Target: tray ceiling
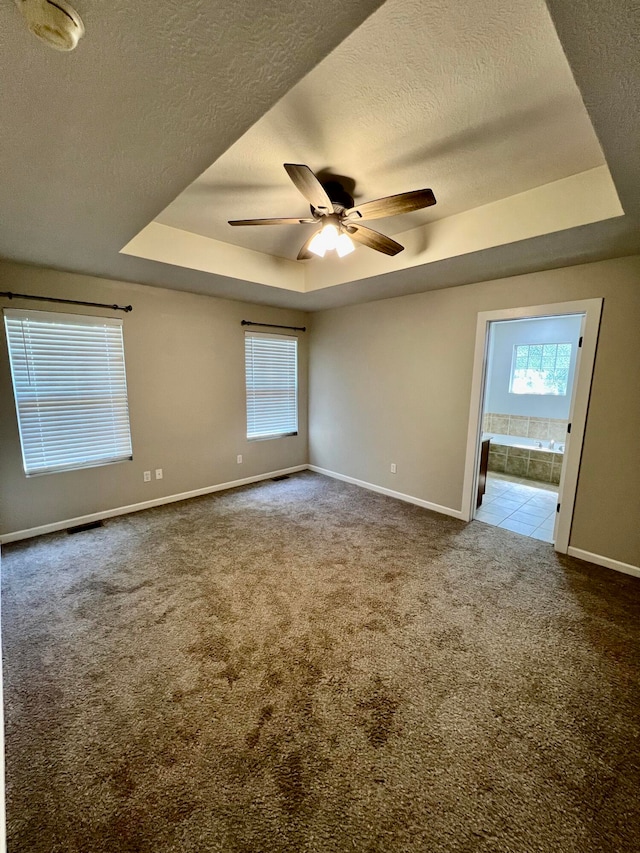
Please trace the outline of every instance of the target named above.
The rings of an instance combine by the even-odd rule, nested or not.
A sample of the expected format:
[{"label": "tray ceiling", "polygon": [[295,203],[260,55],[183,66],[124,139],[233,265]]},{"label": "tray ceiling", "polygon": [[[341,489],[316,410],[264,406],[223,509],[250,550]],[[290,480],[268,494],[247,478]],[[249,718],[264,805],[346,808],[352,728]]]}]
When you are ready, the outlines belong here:
[{"label": "tray ceiling", "polygon": [[[638,26],[634,0],[616,0],[615,15],[598,0],[535,0],[531,2],[412,0],[322,0],[274,0],[270,3],[193,0],[113,0],[108,4],[76,0],[88,33],[73,54],[53,53],[28,34],[13,3],[0,6],[0,113],[3,117],[0,138],[0,257],[54,268],[269,304],[314,309],[640,252],[640,164],[637,157],[640,122]],[[306,206],[281,169],[286,160],[353,177],[358,200],[429,186],[436,192],[436,208],[375,223],[408,247],[395,261],[361,247],[343,263],[291,260],[305,236],[294,229],[230,229],[227,218],[306,214]]]},{"label": "tray ceiling", "polygon": [[433,187],[438,203],[431,209],[376,222],[372,227],[392,235],[603,165],[605,160],[544,3],[539,0],[468,0],[447,4],[433,0],[389,0],[293,88],[155,219],[162,224],[283,258],[294,259],[309,230],[301,226],[231,228],[226,220],[258,217],[307,216],[310,209],[288,179],[281,164],[292,161],[354,179],[357,202],[424,187]]}]

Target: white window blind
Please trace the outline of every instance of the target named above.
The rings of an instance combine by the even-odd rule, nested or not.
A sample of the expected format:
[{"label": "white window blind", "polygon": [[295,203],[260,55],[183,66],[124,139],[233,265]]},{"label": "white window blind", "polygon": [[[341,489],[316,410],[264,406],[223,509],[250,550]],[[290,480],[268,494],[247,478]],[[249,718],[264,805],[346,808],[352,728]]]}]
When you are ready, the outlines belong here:
[{"label": "white window blind", "polygon": [[48,312],[5,309],[4,313],[24,467],[27,476],[100,465],[132,458],[122,331],[122,321],[118,319]]},{"label": "white window blind", "polygon": [[247,417],[247,439],[260,439],[297,434],[298,426],[297,397],[297,338],[289,336],[257,333],[245,333],[245,361]]}]

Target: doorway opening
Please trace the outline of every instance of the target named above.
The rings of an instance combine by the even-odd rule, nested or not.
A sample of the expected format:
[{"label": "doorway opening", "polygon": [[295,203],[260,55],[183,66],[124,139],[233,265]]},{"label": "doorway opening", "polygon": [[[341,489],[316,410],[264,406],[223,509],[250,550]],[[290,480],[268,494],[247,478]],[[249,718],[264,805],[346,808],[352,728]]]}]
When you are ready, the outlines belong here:
[{"label": "doorway opening", "polygon": [[566,552],[568,546],[602,303],[599,298],[577,302],[479,313],[465,476],[465,504],[469,521],[473,519],[553,544],[557,551]]},{"label": "doorway opening", "polygon": [[495,321],[489,323],[482,420],[482,450],[475,519],[547,542],[553,542],[558,493],[564,454],[575,370],[582,332],[584,313]]}]

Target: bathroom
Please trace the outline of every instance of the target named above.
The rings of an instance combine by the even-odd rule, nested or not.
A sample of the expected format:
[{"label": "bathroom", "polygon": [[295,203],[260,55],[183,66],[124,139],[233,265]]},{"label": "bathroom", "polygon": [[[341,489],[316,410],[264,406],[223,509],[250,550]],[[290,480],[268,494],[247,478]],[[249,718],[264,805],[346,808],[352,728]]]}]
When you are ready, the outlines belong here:
[{"label": "bathroom", "polygon": [[580,314],[496,322],[491,324],[488,348],[483,411],[482,436],[487,462],[486,492],[475,518],[544,541],[553,541],[554,515],[562,469],[574,378],[583,318]]}]

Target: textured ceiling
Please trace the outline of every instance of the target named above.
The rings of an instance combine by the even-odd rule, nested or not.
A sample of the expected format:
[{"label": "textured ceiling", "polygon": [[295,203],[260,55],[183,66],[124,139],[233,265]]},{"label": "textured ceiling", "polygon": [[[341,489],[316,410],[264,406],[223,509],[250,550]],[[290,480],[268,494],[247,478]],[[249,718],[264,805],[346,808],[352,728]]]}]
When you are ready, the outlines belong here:
[{"label": "textured ceiling", "polygon": [[[437,214],[482,203],[498,184],[509,192],[509,181],[551,179],[575,156],[578,172],[599,156],[575,93],[566,99],[567,70],[554,39],[537,44],[542,7],[507,3],[487,6],[478,37],[466,36],[458,55],[456,33],[468,25],[463,12],[471,3],[408,3],[406,17],[389,19],[395,33],[381,49],[367,48],[366,35],[377,19],[364,20],[381,4],[377,0],[325,1],[273,0],[268,4],[196,0],[113,0],[108,4],[75,0],[88,32],[73,54],[53,53],[30,36],[12,2],[0,5],[0,163],[0,256],[52,267],[271,304],[317,308],[640,252],[640,64],[638,0],[548,0],[547,5],[627,215],[510,244],[312,293],[295,293],[220,274],[212,274],[118,254],[121,248],[207,168],[231,165],[236,149],[285,105],[284,117],[274,125],[269,147],[277,162],[252,149],[246,168],[215,179],[229,182],[239,209],[225,210],[222,218],[292,213],[289,203],[299,203],[280,166],[288,159],[349,173],[358,181],[357,192],[367,197],[432,185],[440,201]],[[310,70],[352,33],[359,50],[343,58],[349,77],[349,102],[359,121],[339,119],[341,103],[332,101],[332,87],[323,83],[320,106],[303,94]],[[433,32],[433,45],[449,37],[452,51],[446,56],[425,46],[429,61],[405,60],[416,47],[415,30]],[[514,38],[523,66],[510,72],[495,57]],[[285,193],[286,208],[274,210],[275,193]],[[412,228],[414,217],[401,217],[397,227]],[[536,52],[545,48],[543,66],[536,65]],[[378,77],[384,78],[384,94],[374,89]],[[489,28],[496,32],[496,45],[486,36]],[[366,157],[361,150],[361,139],[369,140]],[[317,119],[329,108],[329,123]],[[525,179],[513,166],[523,164]],[[213,219],[221,217],[213,201]]]},{"label": "textured ceiling", "polygon": [[355,197],[361,201],[427,186],[434,188],[438,204],[431,209],[377,222],[374,227],[390,235],[602,165],[604,158],[543,0],[462,0],[456,4],[433,0],[389,0],[298,84],[156,218],[161,223],[259,251],[294,259],[308,232],[306,227],[231,228],[226,219],[309,215],[307,206],[282,169],[283,162],[300,162],[355,179]]},{"label": "textured ceiling", "polygon": [[73,0],[86,26],[86,35],[70,55],[52,51],[30,35],[14,2],[0,3],[0,239],[0,256],[69,269],[137,280],[157,278],[148,264],[117,255],[122,246],[235,141],[284,94],[380,4],[380,0],[322,0],[271,0],[267,3],[230,0]]}]

